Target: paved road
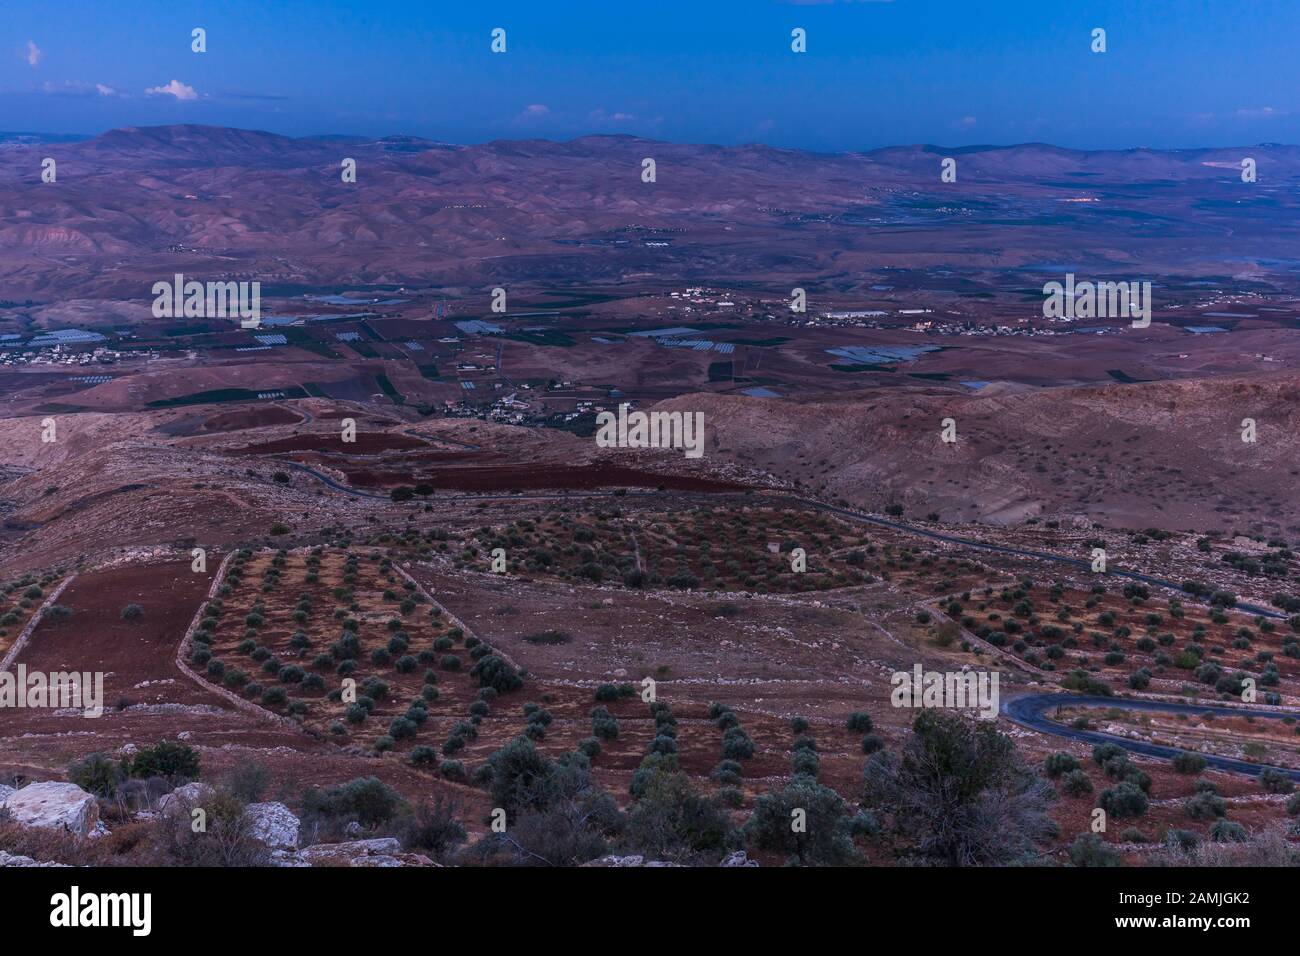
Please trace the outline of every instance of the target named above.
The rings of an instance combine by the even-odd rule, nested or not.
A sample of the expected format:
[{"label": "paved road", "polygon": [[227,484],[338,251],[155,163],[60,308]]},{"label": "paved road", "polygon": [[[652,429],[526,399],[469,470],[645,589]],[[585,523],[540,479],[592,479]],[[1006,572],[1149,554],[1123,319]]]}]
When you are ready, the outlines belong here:
[{"label": "paved road", "polygon": [[[1047,735],[1096,744],[1113,743],[1132,753],[1159,758],[1170,759],[1182,751],[1177,748],[1134,740],[1095,731],[1080,730],[1051,720],[1044,714],[1060,706],[1085,705],[1092,707],[1113,707],[1125,710],[1182,714],[1197,717],[1208,712],[1222,715],[1241,716],[1247,713],[1258,719],[1300,719],[1300,714],[1263,708],[1235,708],[1204,704],[1187,704],[1137,699],[1113,699],[1082,695],[1060,694],[1041,694],[1014,697],[1003,702],[1002,714],[1015,723]],[[1210,766],[1230,772],[1258,776],[1268,766],[1216,755],[1202,754]],[[1300,771],[1274,767],[1294,780],[1300,781]]]}]

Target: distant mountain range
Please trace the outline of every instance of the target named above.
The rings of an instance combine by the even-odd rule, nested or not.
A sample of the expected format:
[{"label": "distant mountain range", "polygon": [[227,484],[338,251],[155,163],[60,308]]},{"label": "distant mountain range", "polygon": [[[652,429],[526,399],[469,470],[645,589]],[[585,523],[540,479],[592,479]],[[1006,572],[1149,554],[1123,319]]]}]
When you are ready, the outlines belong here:
[{"label": "distant mountain range", "polygon": [[[1296,185],[1300,178],[1300,147],[1275,145],[1188,150],[1077,151],[1036,143],[1004,147],[899,146],[858,153],[824,154],[752,145],[733,147],[668,143],[623,136],[588,136],[565,142],[522,140],[458,146],[411,137],[288,137],[266,132],[187,125],[113,130],[96,137],[23,140],[32,134],[5,134],[0,161],[0,285],[6,298],[131,297],[150,278],[180,270],[210,278],[234,275],[289,287],[409,283],[466,288],[505,282],[549,284],[687,280],[788,289],[792,283],[848,292],[898,270],[950,270],[970,277],[973,294],[1006,295],[1027,287],[1023,271],[1074,271],[1159,277],[1246,276],[1264,290],[1289,291],[1300,255]],[[57,160],[57,183],[41,183],[41,159]],[[356,160],[357,183],[344,183],[340,174],[344,158]],[[942,159],[956,160],[956,182],[941,182]],[[1257,182],[1242,182],[1242,160],[1254,160]],[[655,160],[655,183],[641,179],[646,158]]]}]

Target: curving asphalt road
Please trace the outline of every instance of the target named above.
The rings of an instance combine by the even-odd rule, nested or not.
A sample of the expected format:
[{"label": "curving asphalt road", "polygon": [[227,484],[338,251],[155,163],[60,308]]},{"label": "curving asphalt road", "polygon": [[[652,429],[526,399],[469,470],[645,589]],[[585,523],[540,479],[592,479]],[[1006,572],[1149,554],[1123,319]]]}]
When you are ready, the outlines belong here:
[{"label": "curving asphalt road", "polygon": [[[1002,714],[1016,724],[1048,735],[1095,744],[1115,744],[1129,752],[1146,756],[1170,759],[1183,751],[1178,748],[1139,741],[1100,732],[1081,730],[1055,722],[1044,716],[1046,712],[1059,706],[1113,707],[1126,710],[1186,714],[1193,717],[1209,712],[1222,715],[1241,716],[1248,714],[1256,718],[1273,719],[1291,718],[1300,720],[1300,713],[1266,709],[1224,707],[1210,704],[1191,704],[1135,699],[1113,699],[1082,695],[1060,694],[1040,694],[1014,697],[1003,702]],[[1211,754],[1201,754],[1209,766],[1225,771],[1254,776],[1260,775],[1269,766]],[[1272,767],[1294,780],[1300,782],[1300,770]]]}]

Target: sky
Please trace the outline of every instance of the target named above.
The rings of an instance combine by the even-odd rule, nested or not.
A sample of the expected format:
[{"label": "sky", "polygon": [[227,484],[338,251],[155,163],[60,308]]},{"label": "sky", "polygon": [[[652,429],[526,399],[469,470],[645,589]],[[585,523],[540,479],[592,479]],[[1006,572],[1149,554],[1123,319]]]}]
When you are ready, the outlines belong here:
[{"label": "sky", "polygon": [[[530,0],[504,3],[379,0],[221,0],[214,2],[87,0],[35,3],[0,3],[0,131],[95,134],[121,126],[197,123],[260,129],[286,134],[415,135],[453,143],[532,138],[563,140],[594,133],[623,133],[665,140],[838,151],[917,143],[957,146],[1042,141],[1073,148],[1188,147],[1300,141],[1300,1],[1122,0],[692,0]],[[192,30],[206,30],[206,53],[192,52]],[[492,53],[492,30],[505,30],[506,52]],[[806,53],[791,50],[794,29],[806,31]],[[1091,51],[1096,28],[1105,29],[1106,52]]]}]

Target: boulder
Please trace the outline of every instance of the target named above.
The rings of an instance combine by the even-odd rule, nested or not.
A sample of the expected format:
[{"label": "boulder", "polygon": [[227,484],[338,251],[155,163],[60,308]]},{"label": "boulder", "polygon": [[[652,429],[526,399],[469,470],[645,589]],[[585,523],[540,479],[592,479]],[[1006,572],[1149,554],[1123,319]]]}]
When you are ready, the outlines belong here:
[{"label": "boulder", "polygon": [[0,868],[7,867],[66,867],[66,864],[51,862],[39,862],[30,857],[11,854],[0,849]]},{"label": "boulder", "polygon": [[642,855],[632,855],[626,856],[608,855],[583,863],[583,867],[642,867],[649,868],[678,867],[682,864],[667,861],[647,860]]},{"label": "boulder", "polygon": [[432,866],[436,864],[424,855],[403,852],[399,841],[394,838],[378,838],[331,844],[319,844],[307,847],[293,854],[276,855],[277,863],[282,866],[370,867]]},{"label": "boulder", "polygon": [[300,820],[283,804],[278,802],[250,803],[245,809],[245,816],[249,822],[251,835],[272,850],[279,849],[293,850],[297,848],[299,836]]},{"label": "boulder", "polygon": [[735,851],[730,853],[720,861],[719,866],[724,867],[757,867],[760,865],[757,861],[749,859],[745,851]]},{"label": "boulder", "polygon": [[2,804],[15,822],[23,826],[64,829],[83,837],[89,836],[95,829],[99,821],[99,808],[97,798],[74,784],[52,781],[29,785],[8,795]]},{"label": "boulder", "polygon": [[181,804],[196,805],[214,792],[212,786],[199,782],[191,782],[178,787],[171,792],[160,797],[157,804],[158,811],[164,813],[174,812],[179,809]]}]

